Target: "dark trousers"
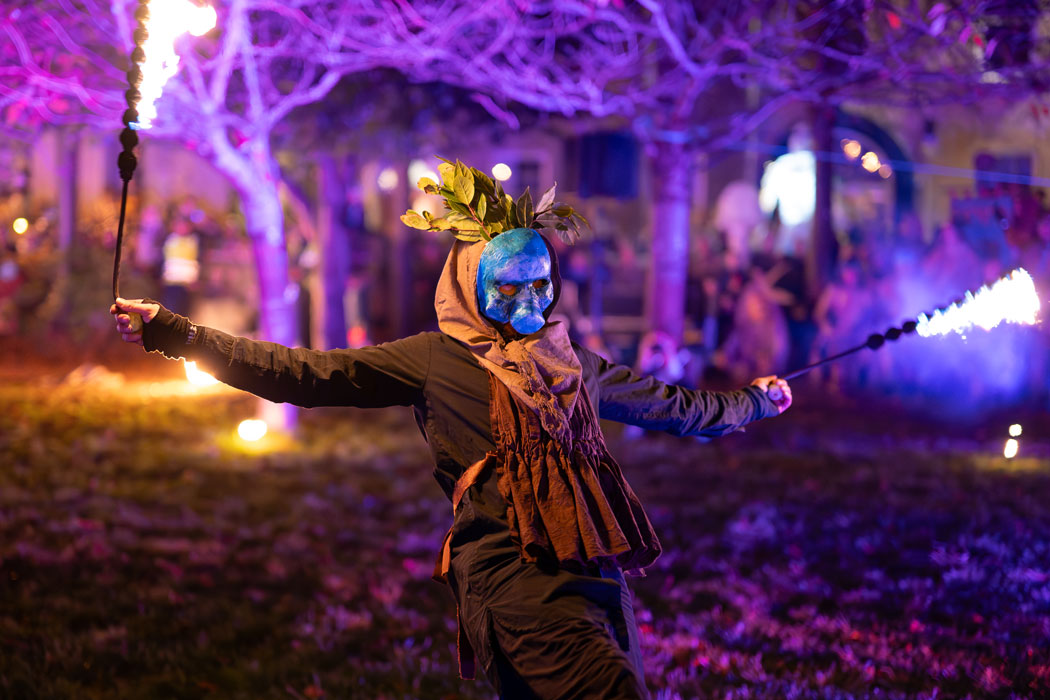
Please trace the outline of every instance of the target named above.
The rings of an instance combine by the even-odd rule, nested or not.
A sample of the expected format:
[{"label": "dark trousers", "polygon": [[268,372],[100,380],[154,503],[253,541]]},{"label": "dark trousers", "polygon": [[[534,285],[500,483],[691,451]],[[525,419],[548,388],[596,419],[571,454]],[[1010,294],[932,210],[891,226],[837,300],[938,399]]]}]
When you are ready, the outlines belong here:
[{"label": "dark trousers", "polygon": [[453,552],[449,581],[457,597],[463,629],[474,650],[478,663],[503,699],[648,698],[630,593],[618,568],[601,571],[593,567],[574,572],[556,566],[522,561],[517,547],[508,537],[487,536],[476,542],[464,543]]}]

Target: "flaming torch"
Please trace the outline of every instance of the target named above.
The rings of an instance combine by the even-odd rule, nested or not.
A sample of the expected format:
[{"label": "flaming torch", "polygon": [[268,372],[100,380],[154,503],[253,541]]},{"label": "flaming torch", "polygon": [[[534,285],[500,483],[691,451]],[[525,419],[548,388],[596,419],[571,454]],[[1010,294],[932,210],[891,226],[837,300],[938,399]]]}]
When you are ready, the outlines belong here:
[{"label": "flaming torch", "polygon": [[[138,143],[137,131],[149,128],[156,115],[155,102],[160,96],[165,84],[177,71],[179,57],[174,48],[176,39],[186,31],[198,37],[216,25],[216,11],[210,7],[200,7],[187,0],[140,0],[135,15],[137,26],[134,32],[135,46],[131,54],[132,67],[127,73],[129,87],[125,94],[128,107],[123,116],[124,128],[120,137],[123,150],[118,157],[118,165],[123,183],[114,258],[112,288],[114,299],[119,298],[119,276],[128,189],[129,184],[138,163],[133,150]],[[136,314],[131,314],[133,323],[137,330],[141,329],[141,318]]]},{"label": "flaming torch", "polygon": [[[975,293],[967,291],[963,299],[929,314],[920,314],[916,320],[906,322],[899,328],[891,328],[882,334],[872,334],[864,343],[789,373],[781,378],[788,380],[798,377],[820,366],[838,360],[867,348],[874,350],[880,348],[888,340],[895,341],[905,334],[916,332],[922,337],[945,335],[953,331],[963,335],[975,326],[989,331],[1004,322],[1017,324],[1032,325],[1036,323],[1040,302],[1032,277],[1021,267],[989,286],[985,285]],[[770,387],[770,397],[777,401],[780,393],[775,387]]]}]

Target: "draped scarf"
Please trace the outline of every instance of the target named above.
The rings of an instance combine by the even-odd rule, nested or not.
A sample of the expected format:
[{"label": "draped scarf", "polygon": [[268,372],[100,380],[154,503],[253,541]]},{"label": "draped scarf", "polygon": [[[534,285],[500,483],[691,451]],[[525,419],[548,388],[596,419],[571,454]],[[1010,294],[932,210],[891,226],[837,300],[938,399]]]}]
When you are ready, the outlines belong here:
[{"label": "draped scarf", "polygon": [[[438,285],[435,302],[440,330],[467,346],[490,376],[490,416],[496,450],[468,469],[462,481],[473,482],[481,472],[492,468],[497,475],[500,492],[507,504],[507,521],[526,561],[553,557],[560,563],[611,563],[634,573],[654,562],[661,552],[660,543],[641,504],[606,447],[582,377],[582,368],[562,323],[552,322],[527,337],[508,341],[479,313],[475,279],[484,243],[455,242]],[[555,252],[550,250],[556,303],[560,288]],[[466,491],[470,483],[459,483],[456,488],[457,497]]]}]

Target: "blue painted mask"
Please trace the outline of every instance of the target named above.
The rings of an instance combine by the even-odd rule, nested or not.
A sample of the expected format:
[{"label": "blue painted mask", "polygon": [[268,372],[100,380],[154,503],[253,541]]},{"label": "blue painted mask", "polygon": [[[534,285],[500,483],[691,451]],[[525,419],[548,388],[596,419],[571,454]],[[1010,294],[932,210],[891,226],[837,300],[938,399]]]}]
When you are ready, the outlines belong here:
[{"label": "blue painted mask", "polygon": [[486,245],[481,255],[477,276],[477,294],[479,306],[484,316],[498,324],[509,323],[519,334],[528,335],[540,330],[546,322],[543,312],[553,303],[554,287],[551,278],[552,263],[546,243],[535,230],[524,228],[516,228],[500,234]]}]

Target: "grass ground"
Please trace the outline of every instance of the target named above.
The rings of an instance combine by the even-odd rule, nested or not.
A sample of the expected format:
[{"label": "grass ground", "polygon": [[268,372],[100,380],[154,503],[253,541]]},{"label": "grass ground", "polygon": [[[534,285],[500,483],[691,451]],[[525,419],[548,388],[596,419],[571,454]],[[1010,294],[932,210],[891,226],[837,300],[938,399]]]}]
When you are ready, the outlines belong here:
[{"label": "grass ground", "polygon": [[[0,696],[7,698],[491,698],[486,685],[456,679],[453,606],[449,592],[428,578],[450,516],[448,504],[432,479],[428,454],[407,412],[322,409],[304,413],[299,436],[248,449],[231,436],[234,425],[256,409],[251,397],[232,391],[187,392],[175,365],[120,349],[121,375],[7,354],[0,370]],[[1048,697],[1050,693],[1050,431],[1045,416],[1025,420],[1021,457],[1009,462],[998,456],[1009,420],[995,418],[970,426],[938,426],[902,412],[820,405],[819,392],[799,387],[790,413],[709,444],[656,436],[610,442],[647,506],[667,552],[645,578],[633,581],[650,686],[658,698]]]}]

